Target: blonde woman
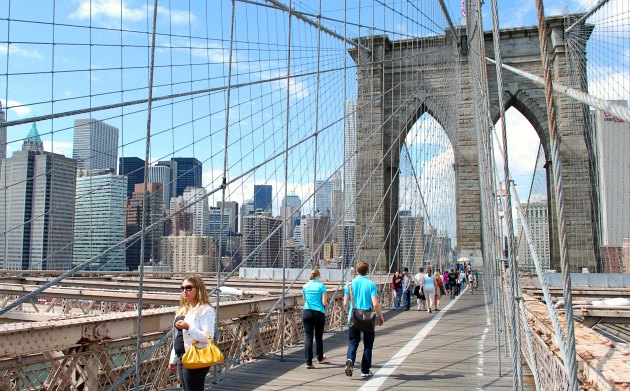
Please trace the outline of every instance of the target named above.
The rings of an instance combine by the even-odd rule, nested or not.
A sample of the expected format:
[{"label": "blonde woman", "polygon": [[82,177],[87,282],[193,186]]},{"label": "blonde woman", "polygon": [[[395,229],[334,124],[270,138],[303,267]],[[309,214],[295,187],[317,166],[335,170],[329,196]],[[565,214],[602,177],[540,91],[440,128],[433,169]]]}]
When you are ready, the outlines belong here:
[{"label": "blonde woman", "polygon": [[181,286],[180,306],[176,312],[174,324],[175,329],[174,342],[170,357],[169,366],[170,371],[173,372],[177,369],[179,377],[185,391],[195,391],[204,389],[205,378],[210,368],[189,369],[182,367],[181,357],[195,341],[200,349],[207,345],[208,336],[214,337],[215,312],[210,303],[205,284],[199,276],[193,275],[184,279]]},{"label": "blonde woman", "polygon": [[436,271],[434,274],[435,292],[435,305],[434,309],[437,311],[441,310],[440,309],[440,302],[441,296],[445,293],[444,290],[444,284],[441,277],[440,273]]}]

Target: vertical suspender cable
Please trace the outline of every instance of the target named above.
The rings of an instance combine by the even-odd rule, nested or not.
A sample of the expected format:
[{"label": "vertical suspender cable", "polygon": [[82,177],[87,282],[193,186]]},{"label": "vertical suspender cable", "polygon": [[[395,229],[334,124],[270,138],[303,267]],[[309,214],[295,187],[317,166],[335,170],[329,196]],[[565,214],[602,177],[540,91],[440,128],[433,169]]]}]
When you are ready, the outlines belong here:
[{"label": "vertical suspender cable", "polygon": [[[496,63],[497,92],[500,114],[500,118],[502,130],[502,138],[504,151],[503,160],[504,171],[506,207],[504,211],[506,218],[508,237],[508,259],[510,267],[510,295],[512,303],[511,319],[513,346],[513,357],[514,389],[518,390],[522,390],[521,353],[519,335],[518,311],[520,307],[513,304],[518,304],[516,300],[517,270],[514,242],[514,232],[509,181],[509,166],[507,142],[507,134],[505,116],[505,109],[503,97],[503,86],[502,69],[501,65],[502,61],[500,46],[499,28],[497,4],[497,0],[491,0],[492,24],[494,51]],[[481,58],[483,67],[486,62]]]},{"label": "vertical suspender cable", "polygon": [[219,316],[220,303],[221,261],[223,246],[223,222],[226,198],[227,171],[228,157],[229,133],[230,110],[231,100],[231,83],[233,59],[233,48],[235,25],[235,0],[232,0],[232,6],[230,32],[230,38],[228,60],[228,77],[226,95],[224,145],[223,168],[223,174],[221,187],[222,189],[222,203],[220,213],[219,240],[216,274],[215,303],[215,333],[214,337],[216,342],[218,336]]},{"label": "vertical suspender cable", "polygon": [[[293,11],[292,0],[289,1],[288,22],[287,45],[287,63],[286,86],[286,116],[285,139],[285,170],[284,174],[285,178],[285,201],[288,194],[287,191],[288,169],[289,132],[290,122],[290,93],[291,71],[291,47],[292,17]],[[284,360],[285,326],[285,307],[286,285],[286,228],[287,226],[285,217],[283,224],[284,228],[283,243],[282,247],[283,255],[282,292],[281,313],[281,326],[280,361]]]},{"label": "vertical suspender cable", "polygon": [[546,104],[550,136],[553,173],[556,201],[556,211],[559,235],[561,259],[561,267],[563,282],[563,296],[565,303],[566,331],[566,354],[564,362],[569,384],[569,391],[578,391],[577,365],[576,358],[574,324],[572,307],[571,281],[569,271],[566,231],[566,226],[564,218],[564,200],[562,170],[560,162],[560,140],[557,129],[555,114],[554,99],[552,89],[553,80],[552,79],[550,57],[548,50],[547,28],[544,15],[544,5],[542,0],[536,0],[541,57],[544,75]]},{"label": "vertical suspender cable", "polygon": [[151,121],[152,105],[153,81],[154,72],[155,52],[156,25],[158,5],[158,0],[154,0],[150,61],[149,72],[147,120],[145,151],[144,176],[144,183],[141,228],[141,252],[139,266],[138,318],[137,336],[136,343],[136,365],[135,388],[139,390],[140,372],[140,367],[142,355],[141,351],[142,331],[142,310],[144,267],[144,257],[146,229],[147,184],[148,180],[148,167],[150,156]]}]

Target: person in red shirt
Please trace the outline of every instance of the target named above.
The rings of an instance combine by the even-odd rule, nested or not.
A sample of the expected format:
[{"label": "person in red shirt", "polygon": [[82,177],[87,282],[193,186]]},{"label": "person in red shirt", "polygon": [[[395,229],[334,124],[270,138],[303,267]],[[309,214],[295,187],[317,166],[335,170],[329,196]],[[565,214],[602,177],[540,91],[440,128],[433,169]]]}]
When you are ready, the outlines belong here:
[{"label": "person in red shirt", "polygon": [[394,294],[394,305],[393,310],[398,310],[400,306],[401,299],[402,293],[402,286],[403,278],[399,271],[396,271],[393,277],[392,278],[392,290]]}]

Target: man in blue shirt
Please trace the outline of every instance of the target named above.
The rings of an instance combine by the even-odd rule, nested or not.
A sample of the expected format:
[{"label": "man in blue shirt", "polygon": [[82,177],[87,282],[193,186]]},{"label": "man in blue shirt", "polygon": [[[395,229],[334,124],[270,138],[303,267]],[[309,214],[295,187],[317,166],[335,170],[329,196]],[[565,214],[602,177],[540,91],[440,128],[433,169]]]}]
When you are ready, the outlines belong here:
[{"label": "man in blue shirt", "polygon": [[[378,297],[378,292],[376,284],[366,276],[368,269],[368,264],[363,261],[359,261],[356,266],[357,276],[353,280],[346,284],[344,291],[344,308],[348,313],[348,323],[349,323],[352,310],[354,308],[365,310],[375,310],[378,316],[378,326],[382,325],[384,322],[381,306]],[[361,376],[365,378],[372,376],[373,374],[370,370],[371,366],[373,345],[375,337],[375,332],[365,332],[349,328],[349,341],[345,371],[346,376],[352,376],[353,366],[356,359],[357,348],[361,339],[361,333],[363,333],[363,342],[364,348],[361,365]],[[351,302],[350,295],[350,284],[352,287],[353,302]]]},{"label": "man in blue shirt", "polygon": [[410,275],[407,267],[403,267],[403,283],[402,285],[405,310],[407,312],[410,308],[410,299],[413,287],[413,281]]}]

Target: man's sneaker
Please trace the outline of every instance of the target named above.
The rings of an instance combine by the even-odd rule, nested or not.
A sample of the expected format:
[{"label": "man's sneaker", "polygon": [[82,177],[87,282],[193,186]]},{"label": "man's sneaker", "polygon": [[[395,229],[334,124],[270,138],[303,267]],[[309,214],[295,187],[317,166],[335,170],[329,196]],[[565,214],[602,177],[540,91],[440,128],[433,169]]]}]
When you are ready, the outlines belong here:
[{"label": "man's sneaker", "polygon": [[328,357],[325,355],[323,355],[322,359],[317,362],[320,364],[324,364],[329,363]]},{"label": "man's sneaker", "polygon": [[347,358],[345,368],[345,372],[346,376],[350,377],[352,376],[353,368],[353,364],[351,360]]},{"label": "man's sneaker", "polygon": [[370,371],[367,373],[361,373],[361,377],[363,378],[367,378],[373,376],[374,374]]},{"label": "man's sneaker", "polygon": [[309,369],[313,369],[316,367],[312,364],[306,364],[306,368]]}]

